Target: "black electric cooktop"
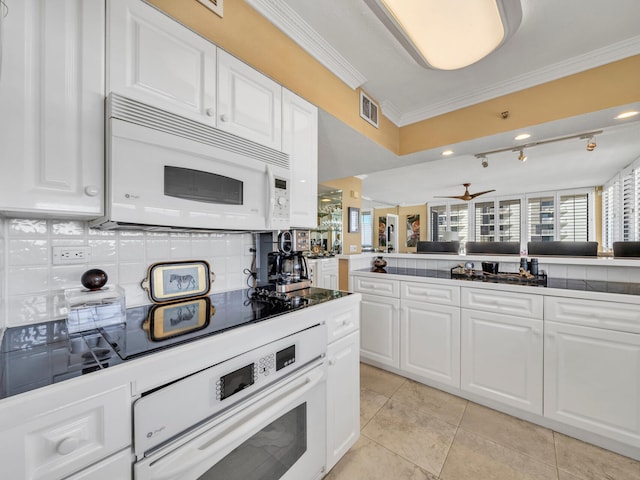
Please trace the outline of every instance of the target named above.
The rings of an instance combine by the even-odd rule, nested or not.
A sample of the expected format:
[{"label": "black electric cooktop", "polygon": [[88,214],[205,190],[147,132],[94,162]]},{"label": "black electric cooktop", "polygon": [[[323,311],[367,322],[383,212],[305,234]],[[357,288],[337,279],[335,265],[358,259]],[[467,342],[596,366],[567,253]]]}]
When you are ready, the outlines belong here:
[{"label": "black electric cooktop", "polygon": [[13,327],[6,330],[0,345],[0,399],[64,380],[103,369],[143,355],[152,353],[201,338],[269,319],[276,316],[345,296],[350,293],[312,287],[284,294],[276,293],[274,286],[266,286],[258,289],[254,288],[219,293],[204,297],[162,305],[148,305],[126,309],[126,322],[69,335],[64,319],[21,327]]}]

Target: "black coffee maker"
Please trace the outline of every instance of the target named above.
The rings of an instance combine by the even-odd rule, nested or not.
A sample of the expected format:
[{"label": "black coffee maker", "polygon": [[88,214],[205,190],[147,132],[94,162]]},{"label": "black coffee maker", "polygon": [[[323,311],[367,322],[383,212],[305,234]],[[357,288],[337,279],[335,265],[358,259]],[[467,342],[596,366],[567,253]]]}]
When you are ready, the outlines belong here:
[{"label": "black coffee maker", "polygon": [[287,292],[307,288],[311,286],[311,282],[308,267],[304,253],[309,250],[310,242],[310,232],[307,230],[287,230],[279,233],[277,242],[278,250],[268,254],[268,282],[276,285],[276,291],[281,292]]}]

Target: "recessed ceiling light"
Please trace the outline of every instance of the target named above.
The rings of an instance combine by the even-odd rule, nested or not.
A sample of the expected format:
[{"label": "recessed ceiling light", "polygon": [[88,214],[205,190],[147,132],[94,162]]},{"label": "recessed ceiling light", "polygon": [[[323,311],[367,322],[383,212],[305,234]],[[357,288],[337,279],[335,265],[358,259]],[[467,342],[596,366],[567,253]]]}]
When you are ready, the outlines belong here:
[{"label": "recessed ceiling light", "polygon": [[452,150],[446,150],[441,153],[442,156],[449,156],[453,154],[455,152]]},{"label": "recessed ceiling light", "polygon": [[513,138],[516,140],[522,140],[527,139],[531,137],[531,135],[527,133],[522,133],[524,134],[520,134]]},{"label": "recessed ceiling light", "polygon": [[624,112],[613,118],[618,119],[624,119],[632,117],[638,115],[640,112],[636,111],[627,111],[629,112]]}]

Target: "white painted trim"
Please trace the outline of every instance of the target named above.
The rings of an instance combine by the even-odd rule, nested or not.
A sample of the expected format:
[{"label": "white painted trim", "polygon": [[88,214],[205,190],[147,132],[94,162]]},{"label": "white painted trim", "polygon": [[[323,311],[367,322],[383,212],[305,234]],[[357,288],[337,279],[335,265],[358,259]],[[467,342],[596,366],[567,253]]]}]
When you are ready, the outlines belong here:
[{"label": "white painted trim", "polygon": [[334,74],[347,85],[354,90],[365,83],[367,79],[336,50],[319,35],[314,29],[286,4],[280,0],[244,0],[251,6]]}]

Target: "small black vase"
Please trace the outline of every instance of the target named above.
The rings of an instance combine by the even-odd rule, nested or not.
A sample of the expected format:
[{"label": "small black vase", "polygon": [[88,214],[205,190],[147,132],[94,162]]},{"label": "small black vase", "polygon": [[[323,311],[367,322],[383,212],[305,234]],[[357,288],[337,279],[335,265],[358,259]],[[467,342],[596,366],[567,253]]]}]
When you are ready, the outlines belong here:
[{"label": "small black vase", "polygon": [[108,278],[107,274],[103,270],[97,269],[91,269],[85,272],[84,272],[81,278],[81,284],[86,288],[90,290],[98,290],[102,288],[107,282]]}]

